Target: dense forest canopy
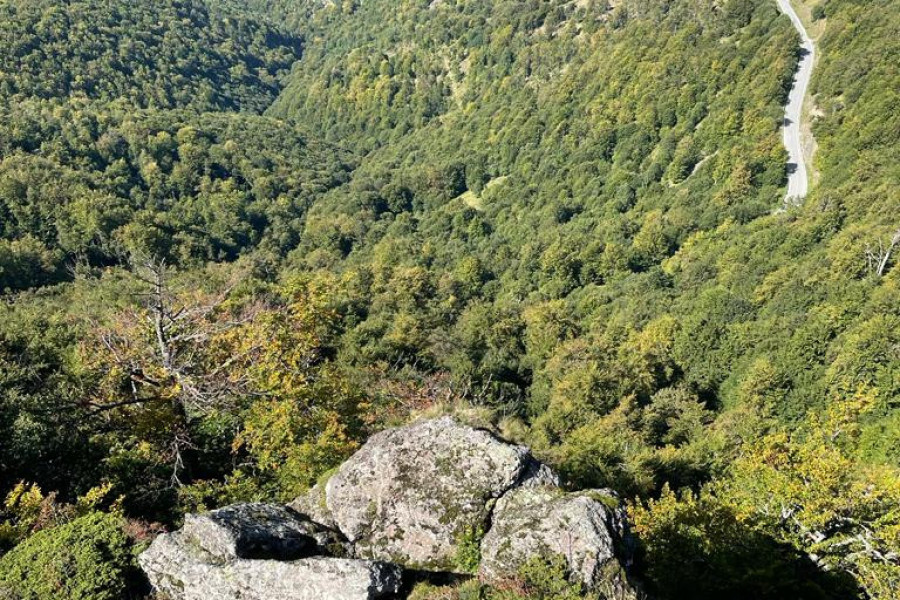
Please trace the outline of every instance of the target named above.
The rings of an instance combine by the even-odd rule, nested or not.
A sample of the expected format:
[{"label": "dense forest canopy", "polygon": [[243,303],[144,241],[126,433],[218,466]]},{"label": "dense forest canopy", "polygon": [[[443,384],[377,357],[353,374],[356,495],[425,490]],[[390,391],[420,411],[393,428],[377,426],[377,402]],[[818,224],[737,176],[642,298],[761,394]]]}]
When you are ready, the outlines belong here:
[{"label": "dense forest canopy", "polygon": [[278,94],[280,79],[302,53],[302,42],[299,35],[241,16],[212,16],[205,3],[193,0],[167,0],[147,2],[76,0],[61,2],[50,0],[4,0],[0,5],[0,94],[6,105],[28,98],[84,97],[97,100],[124,102],[126,106],[165,108],[191,107],[201,110],[237,110],[262,112]]},{"label": "dense forest canopy", "polygon": [[[626,499],[640,547],[637,574],[651,598],[893,598],[900,594],[900,222],[899,12],[896,0],[811,0],[798,3],[823,31],[813,85],[816,185],[801,206],[785,206],[786,157],[779,132],[797,58],[797,34],[771,0],[431,0],[0,1],[0,406],[0,584],[36,590],[27,598],[60,598],[53,585],[27,574],[33,560],[48,574],[83,564],[85,599],[142,594],[131,551],[188,512],[241,500],[294,498],[334,467],[375,430],[447,410],[534,448],[573,488],[612,487]],[[438,590],[434,598],[468,598],[460,590]],[[521,598],[482,588],[479,598]]]},{"label": "dense forest canopy", "polygon": [[246,114],[111,109],[101,110],[76,100],[62,104],[28,101],[1,112],[0,141],[4,158],[0,162],[0,248],[10,256],[11,265],[0,273],[0,288],[19,289],[65,278],[66,265],[103,266],[131,251],[147,253],[174,264],[197,264],[209,260],[231,260],[250,249],[264,247],[281,254],[298,243],[304,212],[322,192],[347,180],[351,156],[331,146],[310,140],[284,122]]}]

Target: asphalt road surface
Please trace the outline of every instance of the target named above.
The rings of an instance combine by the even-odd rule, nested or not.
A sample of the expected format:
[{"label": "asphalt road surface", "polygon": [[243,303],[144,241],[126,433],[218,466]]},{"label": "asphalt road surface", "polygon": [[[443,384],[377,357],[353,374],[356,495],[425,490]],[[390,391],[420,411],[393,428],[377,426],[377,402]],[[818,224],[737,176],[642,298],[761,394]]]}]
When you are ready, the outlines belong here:
[{"label": "asphalt road surface", "polygon": [[808,194],[809,180],[807,166],[804,159],[801,138],[801,120],[804,100],[807,94],[813,70],[815,54],[815,46],[813,41],[808,35],[801,21],[788,0],[777,0],[779,7],[790,19],[801,37],[801,56],[785,110],[783,137],[784,144],[789,156],[788,161],[788,184],[786,198],[786,204],[797,204]]}]

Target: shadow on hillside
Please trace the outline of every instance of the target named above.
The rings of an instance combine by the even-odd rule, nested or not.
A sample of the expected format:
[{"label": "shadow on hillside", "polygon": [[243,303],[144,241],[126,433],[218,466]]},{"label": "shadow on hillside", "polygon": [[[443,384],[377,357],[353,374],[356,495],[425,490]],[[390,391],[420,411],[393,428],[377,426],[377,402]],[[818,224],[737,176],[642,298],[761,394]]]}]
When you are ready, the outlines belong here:
[{"label": "shadow on hillside", "polygon": [[471,580],[474,576],[447,572],[437,572],[422,570],[408,569],[404,571],[403,584],[399,598],[406,598],[419,583],[427,583],[438,587],[448,586],[456,586]]},{"label": "shadow on hillside", "polygon": [[665,540],[656,539],[653,551],[649,554],[643,546],[638,555],[637,570],[651,598],[665,600],[839,600],[862,597],[861,591],[852,577],[845,573],[824,570],[807,556],[794,548],[728,518],[726,513],[714,515],[693,515],[692,519],[709,520],[705,522],[690,522],[691,517],[663,532]]}]

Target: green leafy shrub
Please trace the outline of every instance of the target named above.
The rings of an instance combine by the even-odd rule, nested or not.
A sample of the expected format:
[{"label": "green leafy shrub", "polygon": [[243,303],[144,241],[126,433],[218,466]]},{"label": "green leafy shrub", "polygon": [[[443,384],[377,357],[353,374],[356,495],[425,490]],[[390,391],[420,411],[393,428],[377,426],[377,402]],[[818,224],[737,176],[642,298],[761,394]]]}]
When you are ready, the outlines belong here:
[{"label": "green leafy shrub", "polygon": [[39,486],[20,482],[9,492],[0,508],[0,557],[5,552],[38,531],[51,528],[71,521],[78,517],[95,512],[106,502],[111,487],[108,483],[91,489],[72,504],[60,502],[56,493],[44,494]]},{"label": "green leafy shrub", "polygon": [[896,557],[900,546],[900,480],[895,469],[879,466],[864,467],[853,462],[862,429],[858,422],[877,406],[877,392],[866,387],[850,398],[833,400],[826,413],[796,428],[777,430],[745,446],[742,455],[731,463],[727,474],[705,485],[698,494],[688,489],[675,493],[666,486],[658,499],[631,505],[632,520],[643,550],[648,591],[661,598],[894,598],[900,586]]},{"label": "green leafy shrub", "polygon": [[520,569],[517,581],[519,588],[508,591],[502,590],[491,594],[491,598],[497,600],[512,600],[518,598],[526,598],[530,600],[578,600],[584,597],[584,591],[581,585],[570,581],[565,559],[561,556],[556,556],[549,559],[535,557],[530,560]]},{"label": "green leafy shrub", "polygon": [[455,566],[460,571],[468,573],[473,573],[477,572],[481,559],[480,543],[484,535],[483,529],[479,528],[469,527],[464,530],[458,538],[457,542],[458,546],[455,558]]},{"label": "green leafy shrub", "polygon": [[37,532],[0,559],[0,597],[16,600],[120,600],[127,597],[130,581],[136,573],[136,566],[129,539],[123,529],[124,521],[119,515],[95,512],[58,527]]},{"label": "green leafy shrub", "polygon": [[523,566],[516,576],[487,585],[482,584],[479,580],[473,579],[454,586],[438,586],[428,583],[417,584],[408,600],[580,600],[585,597],[581,584],[570,582],[564,558],[560,556],[548,559],[535,557]]}]

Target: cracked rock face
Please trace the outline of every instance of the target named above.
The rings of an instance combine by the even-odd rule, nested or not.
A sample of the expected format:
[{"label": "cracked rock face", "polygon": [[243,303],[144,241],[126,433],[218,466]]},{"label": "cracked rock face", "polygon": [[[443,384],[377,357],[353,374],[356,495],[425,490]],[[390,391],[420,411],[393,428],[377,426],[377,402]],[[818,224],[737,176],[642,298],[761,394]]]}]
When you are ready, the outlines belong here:
[{"label": "cracked rock face", "polygon": [[190,514],[182,531],[160,535],[138,559],[153,587],[174,600],[371,600],[394,597],[400,586],[401,572],[399,567],[382,563],[325,556],[336,549],[343,551],[346,545],[337,533],[305,519],[286,506],[262,504],[239,504],[198,516]]},{"label": "cracked rock face", "polygon": [[513,577],[533,558],[564,557],[571,579],[582,582],[594,597],[615,600],[635,599],[620,559],[629,556],[624,516],[616,496],[604,490],[565,494],[554,471],[533,458],[527,448],[508,444],[487,432],[458,424],[453,418],[446,417],[376,434],[323,485],[315,487],[289,507],[269,504],[238,504],[200,515],[188,515],[183,530],[159,536],[138,560],[155,588],[173,600],[375,600],[399,597],[403,569],[454,572],[462,544],[481,543],[480,575],[488,581]]},{"label": "cracked rock face", "polygon": [[183,532],[186,537],[193,539],[209,554],[220,560],[242,559],[265,559],[290,560],[324,554],[345,555],[342,541],[337,533],[306,519],[289,508],[281,505],[256,503],[234,505],[200,515],[190,514],[186,516]]},{"label": "cracked rock face", "polygon": [[211,561],[208,555],[197,549],[183,532],[160,535],[139,558],[139,562],[155,588],[174,600],[370,600],[394,598],[400,586],[401,570],[393,565],[368,561],[320,557],[287,561],[240,559],[223,562]]},{"label": "cracked rock face", "polygon": [[589,590],[600,593],[602,597],[610,599],[628,599],[636,597],[628,582],[618,556],[626,536],[624,514],[618,506],[618,499],[610,492],[600,490],[568,494],[557,488],[544,486],[529,486],[515,489],[498,501],[493,515],[492,526],[483,539],[481,546],[482,560],[480,570],[481,576],[488,580],[514,575],[534,557],[563,556],[573,578],[581,582]]},{"label": "cracked rock face", "polygon": [[486,432],[461,425],[452,418],[446,417],[398,429],[388,430],[373,436],[325,485],[325,501],[328,511],[339,529],[355,546],[359,556],[396,562],[412,567],[452,569],[461,535],[485,528],[493,502],[529,476],[551,480],[555,477],[546,468],[542,469],[526,448],[505,443]]}]

